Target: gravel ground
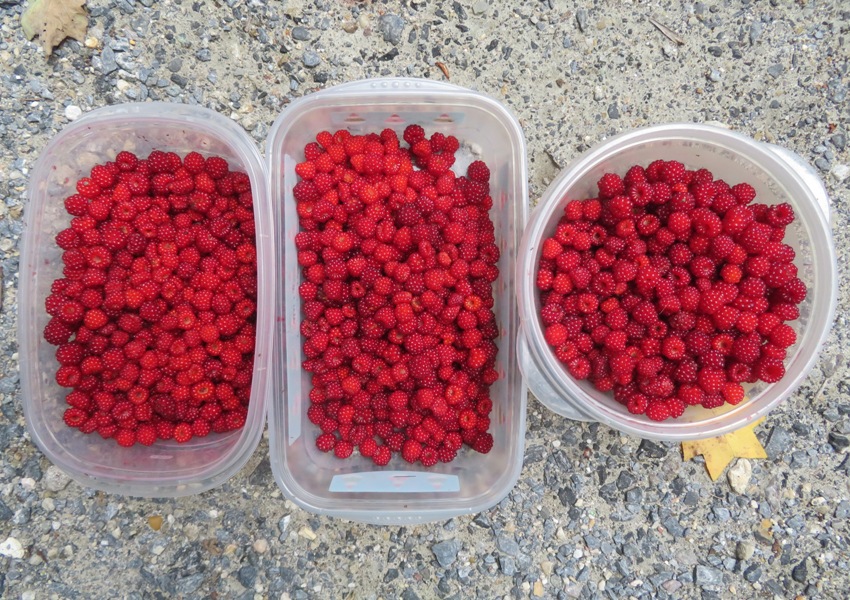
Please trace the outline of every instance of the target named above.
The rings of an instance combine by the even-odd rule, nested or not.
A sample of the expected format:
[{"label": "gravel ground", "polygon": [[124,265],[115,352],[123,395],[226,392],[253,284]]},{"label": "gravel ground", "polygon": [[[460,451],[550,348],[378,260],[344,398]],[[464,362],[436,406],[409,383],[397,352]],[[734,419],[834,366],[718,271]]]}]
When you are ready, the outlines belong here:
[{"label": "gravel ground", "polygon": [[[67,41],[46,61],[40,47],[24,40],[19,23],[22,2],[0,0],[0,264],[5,275],[0,330],[0,596],[7,598],[526,598],[598,598],[845,597],[850,586],[850,486],[850,407],[844,354],[849,352],[846,318],[850,305],[846,279],[840,287],[839,317],[820,361],[806,383],[756,430],[770,458],[753,462],[749,482],[710,481],[699,459],[683,464],[679,447],[631,439],[603,426],[564,421],[530,399],[525,465],[516,488],[497,506],[481,514],[425,526],[377,528],[309,515],[284,499],[272,479],[264,441],[245,470],[221,488],[189,499],[150,501],[108,495],[70,483],[29,441],[22,418],[15,333],[17,273],[29,170],[50,137],[82,113],[106,104],[152,99],[201,104],[233,117],[261,144],[275,116],[297,97],[336,83],[384,75],[445,79],[436,62],[445,63],[452,82],[486,92],[508,105],[519,116],[528,139],[532,203],[559,169],[602,138],[634,127],[666,121],[722,122],[737,131],[791,148],[820,169],[832,198],[834,233],[842,275],[850,256],[847,222],[850,151],[847,147],[850,13],[842,1],[589,2],[484,0],[443,2],[266,1],[90,0],[89,40]],[[680,47],[651,26],[652,15],[686,40]]]}]

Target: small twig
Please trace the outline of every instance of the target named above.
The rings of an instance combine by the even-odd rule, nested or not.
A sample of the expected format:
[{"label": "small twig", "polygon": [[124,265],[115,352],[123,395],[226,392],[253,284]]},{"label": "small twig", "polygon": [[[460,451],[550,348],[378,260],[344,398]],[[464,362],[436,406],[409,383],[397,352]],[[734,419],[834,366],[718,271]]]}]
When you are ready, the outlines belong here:
[{"label": "small twig", "polygon": [[823,370],[824,374],[824,379],[815,394],[814,394],[812,402],[816,401],[832,377],[844,363],[844,355],[840,353],[834,357],[834,359],[826,364]]},{"label": "small twig", "polygon": [[451,79],[450,78],[449,71],[447,67],[444,63],[440,62],[435,62],[435,66],[439,68],[444,75],[447,80]]},{"label": "small twig", "polygon": [[684,45],[685,41],[681,36],[668,27],[651,17],[648,17],[648,20],[666,37],[672,41],[680,45]]}]

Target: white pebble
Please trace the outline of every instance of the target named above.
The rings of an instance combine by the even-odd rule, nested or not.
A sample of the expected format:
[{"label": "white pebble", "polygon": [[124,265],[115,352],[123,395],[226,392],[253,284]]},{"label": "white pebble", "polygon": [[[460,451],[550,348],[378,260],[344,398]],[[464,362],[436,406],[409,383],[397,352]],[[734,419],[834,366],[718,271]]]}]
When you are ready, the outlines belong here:
[{"label": "white pebble", "polygon": [[0,555],[16,559],[21,559],[24,555],[24,550],[20,541],[15,538],[9,537],[0,545]]},{"label": "white pebble", "polygon": [[727,473],[727,477],[731,488],[738,494],[745,494],[752,475],[752,466],[749,460],[742,458],[738,458],[736,463]]},{"label": "white pebble", "polygon": [[67,487],[71,478],[58,467],[52,464],[47,470],[45,474],[45,488],[49,491],[54,492],[58,492]]},{"label": "white pebble", "polygon": [[75,105],[68,105],[65,109],[64,113],[66,118],[70,121],[73,121],[79,118],[82,114],[81,108]]},{"label": "white pebble", "polygon": [[42,507],[45,511],[46,512],[52,512],[55,508],[55,504],[52,498],[45,498],[42,502]]},{"label": "white pebble", "polygon": [[26,491],[32,491],[35,487],[35,480],[29,477],[21,478],[20,484],[22,488]]},{"label": "white pebble", "polygon": [[263,539],[259,539],[254,542],[253,547],[255,551],[259,554],[263,554],[268,551],[269,546],[267,540]]},{"label": "white pebble", "polygon": [[21,600],[36,600],[37,597],[35,592],[33,591],[29,590],[24,592],[21,595]]},{"label": "white pebble", "polygon": [[832,168],[830,172],[834,179],[840,182],[842,182],[850,176],[850,166],[842,164],[835,164]]}]

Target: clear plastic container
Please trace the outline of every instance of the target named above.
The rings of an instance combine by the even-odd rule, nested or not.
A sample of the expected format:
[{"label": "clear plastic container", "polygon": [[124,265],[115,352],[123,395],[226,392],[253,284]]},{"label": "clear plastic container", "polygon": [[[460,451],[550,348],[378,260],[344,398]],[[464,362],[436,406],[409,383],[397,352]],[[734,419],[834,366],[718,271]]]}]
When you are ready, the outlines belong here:
[{"label": "clear plastic container", "polygon": [[[266,175],[261,156],[250,137],[235,122],[203,107],[164,103],[118,105],[94,110],[67,127],[48,144],[32,171],[20,268],[19,311],[18,329],[23,407],[30,436],[47,457],[83,485],[119,494],[149,497],[181,496],[202,492],[224,482],[242,467],[258,445],[264,424],[272,336],[271,309],[274,251],[270,205],[268,201]],[[64,392],[55,382],[55,348],[43,339],[42,332],[49,319],[43,305],[54,279],[62,276],[62,252],[54,243],[55,234],[70,223],[63,202],[79,178],[87,175],[93,166],[113,159],[123,149],[145,155],[156,149],[184,154],[193,151],[220,156],[250,176],[254,196],[258,265],[257,335],[251,400],[245,427],[226,434],[216,434],[184,444],[160,441],[149,447],[137,445],[129,449],[118,448],[114,440],[103,440],[97,435],[86,435],[63,424]]]},{"label": "clear plastic container", "polygon": [[[645,438],[673,441],[707,438],[736,430],[764,416],[797,388],[813,367],[833,321],[837,298],[836,257],[829,225],[829,206],[826,192],[817,174],[797,154],[718,127],[692,124],[671,124],[644,128],[614,137],[589,151],[564,170],[546,190],[525,231],[517,259],[518,301],[522,325],[518,350],[520,365],[532,392],[548,408],[571,419],[597,421],[627,433]],[[795,249],[800,278],[805,282],[810,293],[800,308],[800,321],[793,323],[799,338],[789,351],[784,378],[773,384],[759,383],[748,388],[746,401],[710,410],[689,406],[682,417],[659,423],[631,414],[609,394],[599,393],[588,381],[575,382],[544,340],[540,317],[539,295],[534,284],[543,239],[552,235],[567,201],[596,196],[596,183],[606,171],[624,175],[628,167],[637,164],[645,165],[656,159],[677,160],[692,168],[708,168],[715,176],[730,183],[747,182],[755,187],[758,201],[768,204],[791,203],[798,217],[787,231],[786,242]]]},{"label": "clear plastic container", "polygon": [[[282,258],[275,299],[275,355],[269,416],[271,464],[275,479],[288,498],[308,511],[365,522],[387,524],[420,523],[481,511],[500,501],[516,483],[522,464],[525,426],[526,386],[516,366],[516,343],[519,321],[516,307],[514,269],[521,232],[527,216],[527,180],[525,142],[518,122],[500,103],[480,94],[452,85],[412,79],[378,79],[337,86],[293,102],[276,121],[268,138],[267,152],[279,252]],[[493,450],[485,456],[465,448],[453,462],[426,469],[415,468],[397,457],[384,469],[357,455],[344,461],[319,451],[314,445],[318,429],[306,419],[310,379],[301,366],[303,358],[299,326],[302,318],[298,287],[301,281],[293,239],[299,228],[292,189],[297,180],[293,167],[303,159],[303,149],[321,130],[347,129],[353,133],[378,132],[388,127],[400,132],[409,124],[418,123],[430,133],[438,131],[476,145],[490,168],[496,241],[501,251],[500,276],[495,285],[496,317],[501,332],[497,368],[502,377],[491,388],[493,404],[491,432],[495,440]]]}]

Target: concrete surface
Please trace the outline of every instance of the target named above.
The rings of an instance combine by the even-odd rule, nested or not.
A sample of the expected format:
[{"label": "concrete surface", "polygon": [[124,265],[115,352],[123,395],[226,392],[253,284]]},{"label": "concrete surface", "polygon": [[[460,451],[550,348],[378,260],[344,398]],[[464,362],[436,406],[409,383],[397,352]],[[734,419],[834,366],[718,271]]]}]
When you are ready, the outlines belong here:
[{"label": "concrete surface", "polygon": [[[309,515],[283,499],[271,477],[265,440],[243,472],[219,489],[186,499],[154,501],[111,496],[68,483],[29,441],[23,429],[15,333],[18,254],[29,170],[50,138],[78,115],[105,104],[150,99],[199,103],[234,117],[260,144],[277,114],[293,99],[332,84],[385,74],[445,79],[436,62],[444,63],[452,82],[488,93],[508,105],[520,118],[528,141],[532,203],[560,168],[606,136],[647,124],[672,121],[721,122],[737,131],[790,148],[818,167],[830,192],[841,276],[848,261],[848,111],[850,8],[846,3],[806,0],[671,2],[462,0],[451,2],[264,1],[90,0],[89,40],[67,41],[46,61],[39,45],[25,41],[19,25],[22,2],[2,0],[0,10],[0,262],[5,274],[0,330],[0,596],[7,598],[387,598],[786,598],[840,598],[850,589],[848,442],[850,415],[846,378],[848,288],[842,277],[838,320],[812,376],[757,430],[771,457],[735,469],[733,490],[725,476],[712,483],[699,460],[683,464],[678,445],[642,443],[602,426],[565,422],[530,399],[525,467],[516,488],[492,511],[425,526],[376,528]],[[679,46],[649,23],[652,16],[684,39]]]}]

